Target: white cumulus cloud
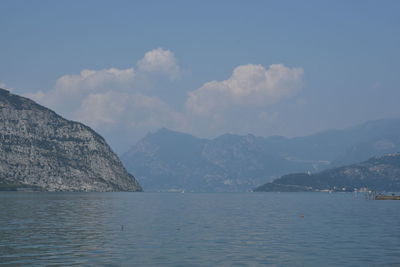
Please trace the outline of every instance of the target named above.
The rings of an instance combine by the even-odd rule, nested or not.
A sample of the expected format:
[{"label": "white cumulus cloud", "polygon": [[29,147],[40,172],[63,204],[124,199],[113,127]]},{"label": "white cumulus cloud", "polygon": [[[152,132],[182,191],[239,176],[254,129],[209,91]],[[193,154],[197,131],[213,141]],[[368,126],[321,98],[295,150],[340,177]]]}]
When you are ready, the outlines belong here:
[{"label": "white cumulus cloud", "polygon": [[135,72],[133,68],[123,69],[113,68],[108,69],[100,70],[91,70],[87,69],[83,70],[77,75],[65,75],[58,79],[55,86],[55,89],[70,92],[84,90],[100,90],[109,89],[115,87],[120,88],[118,89],[125,88],[131,86],[134,78]]},{"label": "white cumulus cloud", "polygon": [[180,75],[180,68],[174,55],[171,51],[162,48],[158,48],[150,51],[145,54],[143,58],[138,63],[138,68],[142,71],[149,72],[164,73],[168,75],[171,80],[177,79]]},{"label": "white cumulus cloud", "polygon": [[227,132],[240,133],[255,132],[261,134],[266,124],[274,123],[279,114],[268,108],[272,103],[276,103],[285,98],[295,95],[302,85],[303,68],[289,68],[281,64],[271,65],[268,69],[261,65],[242,65],[235,68],[232,74],[228,79],[220,81],[212,81],[205,83],[199,88],[189,93],[186,98],[181,99],[181,107],[176,102],[174,107],[166,103],[178,93],[165,91],[169,83],[180,76],[181,71],[174,54],[170,51],[159,48],[148,52],[137,62],[136,66],[124,69],[112,68],[97,70],[85,69],[76,74],[63,75],[56,82],[53,88],[47,91],[40,91],[25,95],[54,110],[69,119],[80,121],[92,127],[106,137],[110,144],[122,153],[126,148],[126,144],[130,145],[148,132],[164,127],[179,131],[187,132],[205,137],[213,136]]},{"label": "white cumulus cloud", "polygon": [[164,126],[176,129],[184,130],[186,120],[184,115],[176,111],[158,97],[145,95],[152,87],[152,83],[143,83],[143,80],[165,76],[172,81],[179,77],[180,69],[172,51],[159,48],[148,52],[137,63],[137,67],[123,69],[113,68],[98,70],[86,69],[77,74],[62,75],[56,82],[53,88],[47,91],[41,91],[24,95],[54,110],[67,118],[83,122],[106,135],[120,134],[124,138],[139,138],[149,131],[152,131]]},{"label": "white cumulus cloud", "polygon": [[89,100],[107,92],[122,92],[135,95],[147,88],[140,82],[144,79],[143,77],[150,74],[155,75],[166,75],[172,79],[178,78],[179,72],[179,67],[173,53],[168,50],[158,48],[145,53],[144,57],[137,62],[138,68],[136,69],[132,67],[125,69],[113,68],[98,70],[85,69],[78,74],[74,74],[64,75],[57,80],[54,87],[46,92],[42,91],[25,95],[44,105],[54,109],[67,117],[75,119],[78,108],[81,116],[84,109],[80,106],[85,105],[86,109],[89,110],[88,105],[95,103]]},{"label": "white cumulus cloud", "polygon": [[302,84],[303,68],[290,68],[280,64],[276,64],[272,65],[267,69],[261,65],[248,64],[239,66],[234,69],[232,75],[226,80],[208,82],[198,89],[189,93],[188,99],[186,103],[186,108],[191,112],[198,115],[209,115],[214,113],[223,112],[231,107],[246,106],[263,106],[275,103],[284,98],[293,95],[301,88]]},{"label": "white cumulus cloud", "polygon": [[113,147],[121,152],[125,152],[131,144],[150,131],[154,131],[162,127],[166,127],[182,131],[186,131],[186,117],[182,114],[176,111],[171,107],[160,99],[156,97],[147,96],[140,93],[132,93],[108,91],[103,93],[93,93],[84,98],[80,106],[73,115],[73,117],[97,130],[104,135]]},{"label": "white cumulus cloud", "polygon": [[70,75],[64,75],[57,80],[54,88],[46,92],[40,91],[33,94],[27,94],[27,96],[32,98],[42,104],[55,109],[68,117],[69,117],[79,108],[82,103],[90,94],[103,92],[110,90],[124,91],[132,88],[135,75],[135,72],[133,68],[124,69],[110,68],[111,69],[97,70],[91,70],[87,69],[83,70],[78,74]]},{"label": "white cumulus cloud", "polygon": [[183,115],[177,112],[159,98],[147,96],[139,93],[129,93],[108,91],[108,92],[96,94],[91,94],[83,101],[81,106],[76,112],[76,117],[79,117],[81,121],[89,124],[95,127],[112,127],[117,126],[120,130],[130,128],[138,130],[143,129],[156,129],[163,125],[175,128],[181,128],[185,123],[185,119]]}]

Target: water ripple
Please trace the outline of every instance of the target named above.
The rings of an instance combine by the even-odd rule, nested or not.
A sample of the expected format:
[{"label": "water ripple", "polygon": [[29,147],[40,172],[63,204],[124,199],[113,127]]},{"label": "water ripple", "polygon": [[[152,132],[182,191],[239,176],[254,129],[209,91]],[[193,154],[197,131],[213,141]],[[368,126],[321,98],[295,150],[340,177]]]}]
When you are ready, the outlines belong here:
[{"label": "water ripple", "polygon": [[343,266],[400,265],[400,201],[370,201],[347,194],[292,193],[286,194],[265,193],[219,194],[116,193],[0,193],[0,264],[41,266],[45,265],[70,266],[94,265],[117,266],[228,266]]}]

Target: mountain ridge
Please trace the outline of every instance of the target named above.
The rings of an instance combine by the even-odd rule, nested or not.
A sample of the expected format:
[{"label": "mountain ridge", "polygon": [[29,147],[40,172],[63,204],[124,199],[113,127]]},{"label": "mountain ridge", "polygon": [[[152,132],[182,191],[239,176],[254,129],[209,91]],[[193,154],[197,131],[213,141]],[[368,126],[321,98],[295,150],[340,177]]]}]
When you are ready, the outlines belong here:
[{"label": "mountain ridge", "polygon": [[255,192],[274,192],[278,191],[282,192],[305,191],[358,191],[362,190],[385,191],[400,191],[400,153],[394,153],[373,157],[365,161],[358,163],[326,170],[315,174],[305,173],[296,173],[285,175],[269,183],[264,184],[254,189]]},{"label": "mountain ridge", "polygon": [[120,157],[129,170],[134,170],[139,180],[145,188],[151,191],[186,190],[199,191],[246,191],[259,185],[288,173],[309,171],[313,172],[337,166],[358,162],[373,156],[400,151],[400,118],[371,121],[355,126],[340,130],[331,130],[318,133],[309,136],[289,138],[277,136],[267,137],[260,137],[250,134],[244,135],[224,134],[212,139],[205,139],[163,128],[153,133],[149,133],[128,151]]},{"label": "mountain ridge", "polygon": [[141,187],[133,176],[128,173],[117,156],[108,145],[102,136],[89,127],[81,123],[67,120],[51,110],[38,104],[30,99],[13,94],[4,89],[0,89],[0,182],[2,189],[15,189],[19,187],[30,187],[38,190],[49,191],[142,191]]}]

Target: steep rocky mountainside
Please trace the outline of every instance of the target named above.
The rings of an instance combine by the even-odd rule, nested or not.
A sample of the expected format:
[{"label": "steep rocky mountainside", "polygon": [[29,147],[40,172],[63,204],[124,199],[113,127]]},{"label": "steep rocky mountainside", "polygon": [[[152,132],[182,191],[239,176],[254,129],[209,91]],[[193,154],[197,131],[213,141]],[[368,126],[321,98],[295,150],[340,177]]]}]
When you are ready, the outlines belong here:
[{"label": "steep rocky mountainside", "polygon": [[49,191],[141,191],[141,187],[132,175],[126,171],[116,154],[112,151],[103,138],[91,129],[83,124],[67,120],[58,115],[54,112],[26,98],[15,95],[6,90],[0,88],[0,188],[30,187],[35,189]]},{"label": "steep rocky mountainside", "polygon": [[395,153],[378,157],[374,157],[364,162],[347,166],[326,170],[322,172],[314,174],[302,173],[285,175],[280,178],[256,188],[254,191],[316,191],[326,190],[343,191],[352,191],[362,189],[366,189],[380,191],[400,191],[400,153]]},{"label": "steep rocky mountainside", "polygon": [[226,134],[211,140],[197,138],[188,134],[175,132],[164,128],[154,133],[150,133],[123,155],[122,160],[129,171],[134,171],[136,176],[145,190],[154,191],[182,190],[197,191],[246,191],[286,174],[296,172],[315,172],[330,168],[359,162],[374,156],[400,151],[400,119],[384,119],[365,123],[361,125],[341,130],[331,130],[304,137],[288,138],[276,136],[266,138],[250,135],[240,135]]}]

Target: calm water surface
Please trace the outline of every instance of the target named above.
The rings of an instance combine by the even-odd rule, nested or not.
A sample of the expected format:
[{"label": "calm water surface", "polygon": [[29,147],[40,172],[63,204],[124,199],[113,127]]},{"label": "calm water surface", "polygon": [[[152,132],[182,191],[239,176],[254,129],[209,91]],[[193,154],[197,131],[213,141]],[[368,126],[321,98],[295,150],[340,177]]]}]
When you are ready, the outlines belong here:
[{"label": "calm water surface", "polygon": [[363,196],[349,193],[226,193],[203,194],[189,193],[184,194],[162,193],[0,193],[0,264],[37,266],[53,265],[162,266],[313,266],[400,266],[400,201],[377,201],[365,200]]}]

